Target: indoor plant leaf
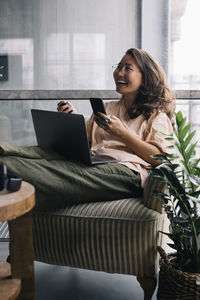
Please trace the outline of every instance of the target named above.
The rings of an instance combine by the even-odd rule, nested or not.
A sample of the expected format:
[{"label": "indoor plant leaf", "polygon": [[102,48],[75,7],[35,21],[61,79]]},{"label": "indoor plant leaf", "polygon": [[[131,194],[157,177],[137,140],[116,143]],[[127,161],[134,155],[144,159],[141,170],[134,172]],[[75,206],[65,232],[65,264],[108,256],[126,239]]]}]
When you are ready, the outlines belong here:
[{"label": "indoor plant leaf", "polygon": [[188,135],[186,139],[185,140],[182,145],[184,150],[186,149],[189,143],[190,143],[196,132],[196,130],[194,131]]},{"label": "indoor plant leaf", "polygon": [[[200,159],[195,157],[196,153],[197,142],[191,142],[195,136],[196,131],[191,131],[191,124],[186,124],[186,119],[181,112],[175,113],[176,123],[176,129],[174,135],[175,143],[171,146],[178,153],[165,156],[161,155],[154,155],[153,158],[160,160],[162,164],[157,171],[151,171],[150,174],[166,183],[168,189],[166,193],[155,193],[159,199],[163,200],[163,206],[170,222],[169,233],[162,233],[167,235],[174,243],[169,245],[177,251],[177,259],[174,263],[181,269],[191,272],[196,272],[200,271],[200,219],[198,216],[198,205],[200,201],[199,197],[200,193],[200,170],[199,166]],[[172,135],[164,139],[169,141],[173,141]]]},{"label": "indoor plant leaf", "polygon": [[184,127],[182,129],[180,132],[179,138],[182,142],[183,140],[184,139],[186,135],[189,131],[191,128],[191,124],[190,123],[188,124]]}]

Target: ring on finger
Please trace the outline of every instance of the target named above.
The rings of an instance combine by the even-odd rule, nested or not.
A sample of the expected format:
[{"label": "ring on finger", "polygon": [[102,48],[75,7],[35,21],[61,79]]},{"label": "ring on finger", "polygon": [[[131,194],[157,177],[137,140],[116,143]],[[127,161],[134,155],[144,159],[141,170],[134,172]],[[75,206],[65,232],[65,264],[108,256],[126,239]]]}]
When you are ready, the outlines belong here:
[{"label": "ring on finger", "polygon": [[110,123],[111,121],[112,120],[108,117],[106,117],[105,120],[106,123]]}]

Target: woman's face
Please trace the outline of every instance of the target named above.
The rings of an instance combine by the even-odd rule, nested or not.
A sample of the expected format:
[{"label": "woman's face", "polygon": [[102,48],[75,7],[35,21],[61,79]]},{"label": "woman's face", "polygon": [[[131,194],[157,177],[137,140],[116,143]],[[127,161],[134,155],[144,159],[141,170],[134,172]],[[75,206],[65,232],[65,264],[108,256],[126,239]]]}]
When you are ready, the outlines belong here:
[{"label": "woman's face", "polygon": [[113,74],[116,86],[116,91],[121,94],[125,96],[125,95],[129,95],[133,96],[137,95],[139,89],[142,83],[142,74],[139,69],[135,62],[134,58],[133,58],[129,55],[125,55],[117,66]]}]

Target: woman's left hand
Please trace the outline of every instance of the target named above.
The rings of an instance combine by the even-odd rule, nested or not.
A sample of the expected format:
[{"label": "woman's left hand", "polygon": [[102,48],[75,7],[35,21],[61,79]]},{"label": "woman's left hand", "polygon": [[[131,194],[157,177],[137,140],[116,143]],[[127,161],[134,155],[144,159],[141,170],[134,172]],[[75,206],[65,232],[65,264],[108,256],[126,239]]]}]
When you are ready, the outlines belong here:
[{"label": "woman's left hand", "polygon": [[98,126],[100,127],[112,135],[113,135],[118,138],[121,138],[123,134],[123,131],[127,129],[125,127],[123,124],[120,119],[113,115],[106,115],[102,113],[99,112],[96,116],[95,114],[95,120]]}]

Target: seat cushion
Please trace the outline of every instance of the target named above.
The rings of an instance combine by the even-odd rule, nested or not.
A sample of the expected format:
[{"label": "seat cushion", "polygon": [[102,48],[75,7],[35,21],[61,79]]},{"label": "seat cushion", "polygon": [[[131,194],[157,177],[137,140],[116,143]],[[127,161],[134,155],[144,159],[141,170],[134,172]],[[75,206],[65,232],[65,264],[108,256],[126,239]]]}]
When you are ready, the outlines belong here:
[{"label": "seat cushion", "polygon": [[131,198],[113,201],[85,203],[71,206],[53,211],[45,212],[34,211],[33,216],[33,222],[35,255],[35,259],[43,262],[87,269],[117,273],[151,276],[156,273],[158,265],[156,247],[161,242],[157,232],[162,229],[164,222],[163,215],[144,206],[142,198]]}]

